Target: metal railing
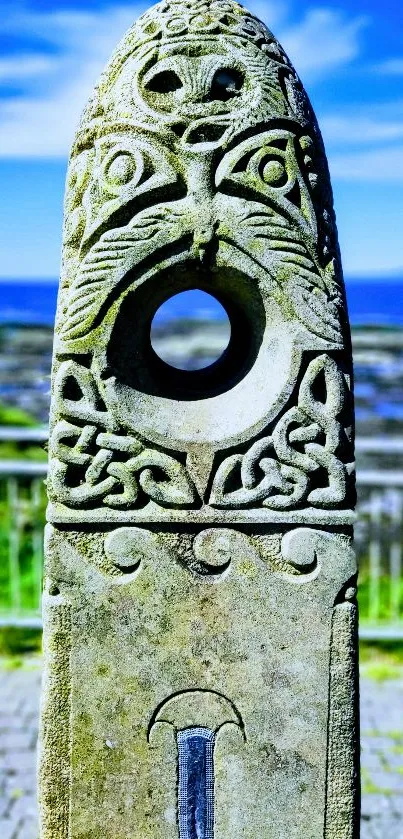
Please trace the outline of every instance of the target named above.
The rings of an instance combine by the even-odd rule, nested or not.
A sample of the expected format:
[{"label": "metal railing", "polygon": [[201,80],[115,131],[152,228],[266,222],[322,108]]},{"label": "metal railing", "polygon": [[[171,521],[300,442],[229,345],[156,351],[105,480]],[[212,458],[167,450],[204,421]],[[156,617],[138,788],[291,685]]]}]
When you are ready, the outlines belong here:
[{"label": "metal railing", "polygon": [[361,623],[361,635],[369,639],[386,638],[403,639],[403,470],[371,470],[358,471],[357,476],[358,504],[357,509],[357,522],[355,528],[355,545],[358,557],[360,571],[359,582],[359,592]]},{"label": "metal railing", "polygon": [[[358,502],[355,539],[360,565],[360,580],[359,593],[362,637],[371,638],[403,638],[403,469],[359,469],[357,474]],[[24,460],[0,460],[0,625],[40,626],[40,610],[43,558],[43,531],[46,501],[44,480],[47,472],[47,463]],[[378,439],[374,438],[358,438],[356,452],[394,455],[398,458],[403,452],[403,438]],[[0,440],[12,440],[22,443],[43,442],[48,437],[44,429],[5,429],[0,427]]]},{"label": "metal railing", "polygon": [[47,473],[47,464],[43,462],[32,462],[25,460],[2,460],[0,464],[0,625],[16,625],[41,626],[40,609],[42,586],[43,560],[43,535],[46,501],[44,479]]}]

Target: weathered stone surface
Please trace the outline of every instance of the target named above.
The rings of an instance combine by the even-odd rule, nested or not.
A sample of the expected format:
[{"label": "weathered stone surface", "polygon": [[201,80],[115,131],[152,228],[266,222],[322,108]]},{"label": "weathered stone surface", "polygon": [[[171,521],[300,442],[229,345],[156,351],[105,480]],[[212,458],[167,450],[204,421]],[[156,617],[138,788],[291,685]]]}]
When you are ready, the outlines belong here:
[{"label": "weathered stone surface", "polygon": [[[191,2],[159,4],[137,21],[117,48],[83,116],[72,151],[66,195],[64,258],[56,328],[51,425],[45,612],[46,671],[43,691],[40,777],[42,839],[254,839],[258,836],[295,839],[357,839],[356,566],[351,546],[354,496],[350,343],[329,176],[319,129],[298,77],[270,31],[235,2]],[[232,323],[229,347],[220,360],[206,370],[187,372],[168,367],[151,349],[149,324],[160,304],[173,293],[196,287],[211,292],[224,306]]]}]

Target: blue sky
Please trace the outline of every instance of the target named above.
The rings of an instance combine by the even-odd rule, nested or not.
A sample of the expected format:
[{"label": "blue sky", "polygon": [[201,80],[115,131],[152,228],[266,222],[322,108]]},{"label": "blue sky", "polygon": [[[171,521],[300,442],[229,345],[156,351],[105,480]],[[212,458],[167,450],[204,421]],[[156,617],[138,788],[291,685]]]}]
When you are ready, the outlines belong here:
[{"label": "blue sky", "polygon": [[[268,24],[284,46],[305,84],[320,121],[330,163],[345,273],[348,277],[403,273],[403,0],[252,0],[245,4]],[[101,70],[119,38],[148,4],[117,0],[0,0],[0,182],[3,188],[0,203],[0,277],[56,277],[59,270],[63,191],[68,151],[79,114]]]}]

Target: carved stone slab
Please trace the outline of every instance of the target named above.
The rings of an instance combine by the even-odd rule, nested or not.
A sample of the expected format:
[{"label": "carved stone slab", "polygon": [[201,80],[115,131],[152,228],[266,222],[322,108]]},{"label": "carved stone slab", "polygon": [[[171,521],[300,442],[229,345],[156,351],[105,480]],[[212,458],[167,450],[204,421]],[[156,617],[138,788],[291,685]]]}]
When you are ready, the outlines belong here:
[{"label": "carved stone slab", "polygon": [[[329,175],[320,132],[302,84],[278,42],[262,23],[232,0],[161,2],[137,21],[115,51],[83,115],[72,150],[66,193],[64,245],[54,356],[44,614],[46,668],[43,687],[39,777],[42,839],[358,839],[358,781],[356,655],[356,565],[351,545],[354,501],[353,407],[350,340]],[[225,307],[232,327],[228,349],[216,363],[201,371],[178,371],[161,360],[151,347],[150,323],[161,303],[174,294],[194,287],[210,292]]]}]

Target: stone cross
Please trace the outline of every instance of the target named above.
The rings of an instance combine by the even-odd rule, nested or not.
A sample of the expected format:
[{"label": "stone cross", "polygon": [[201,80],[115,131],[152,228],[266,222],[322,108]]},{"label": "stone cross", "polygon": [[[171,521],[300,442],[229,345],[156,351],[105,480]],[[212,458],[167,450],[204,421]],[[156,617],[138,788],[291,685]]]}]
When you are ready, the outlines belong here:
[{"label": "stone cross", "polygon": [[[354,499],[353,418],[350,340],[329,175],[320,132],[301,82],[279,43],[263,24],[233,0],[164,0],[137,20],[115,51],[83,115],[72,149],[66,192],[63,264],[55,338],[50,444],[49,497],[44,605],[45,662],[40,749],[41,839],[358,839],[357,615],[355,558],[351,547]],[[217,362],[199,371],[178,370],[162,360],[152,348],[149,329],[156,310],[172,294],[196,288],[209,292],[224,306],[232,327],[228,348]]]}]

